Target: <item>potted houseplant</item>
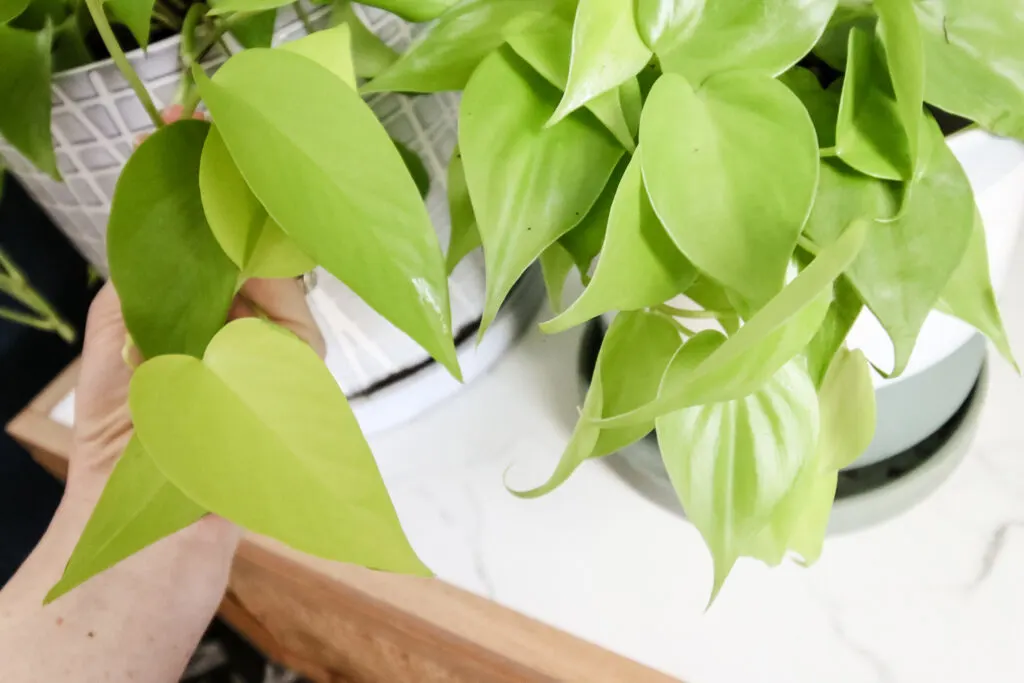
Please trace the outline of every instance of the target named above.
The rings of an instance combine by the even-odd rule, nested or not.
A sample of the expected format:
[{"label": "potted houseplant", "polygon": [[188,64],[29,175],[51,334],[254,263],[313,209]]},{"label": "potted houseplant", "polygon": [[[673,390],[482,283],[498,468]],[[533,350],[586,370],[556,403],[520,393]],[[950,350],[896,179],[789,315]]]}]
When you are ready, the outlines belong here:
[{"label": "potted houseplant", "polygon": [[[127,80],[110,58],[84,0],[6,2],[0,18],[6,38],[21,59],[5,59],[11,78],[0,77],[0,98],[18,104],[0,115],[0,154],[41,206],[100,272],[107,272],[106,230],[116,183],[138,137],[154,129],[138,90],[145,88],[156,110],[182,100],[182,75],[191,61],[201,61],[210,73],[225,60],[231,50],[280,44],[304,36],[308,31],[344,23],[353,30],[354,67],[359,78],[369,78],[396,59],[394,48],[405,48],[423,25],[407,22],[429,16],[421,3],[409,8],[380,3],[402,14],[340,0],[328,4],[256,3],[252,12],[229,2],[213,7],[190,0],[116,1],[102,5],[114,33],[138,79]],[[329,343],[328,362],[365,428],[372,432],[408,418],[459,387],[419,346],[380,317],[343,283],[320,270],[309,301]],[[447,243],[446,166],[456,139],[457,97],[450,92],[412,99],[396,94],[377,95],[368,101],[400,149],[422,193],[440,239]],[[482,311],[483,263],[476,253],[450,277],[452,321],[467,380],[483,371],[512,344],[542,299],[539,282],[517,290],[517,301],[503,312],[501,328],[477,350],[471,340]]]},{"label": "potted houseplant", "polygon": [[[924,101],[1004,134],[1022,133],[1013,109],[1021,92],[969,46],[993,38],[960,28],[1011,18],[994,0],[964,9],[954,2],[777,0],[708,4],[662,0],[471,0],[373,3],[399,13],[419,6],[435,22],[426,34],[364,87],[364,93],[462,91],[458,153],[449,167],[453,232],[448,262],[482,242],[489,287],[481,331],[485,331],[518,277],[538,259],[555,295],[574,265],[588,285],[580,298],[543,327],[552,332],[619,310],[605,338],[579,423],[551,481],[521,496],[541,495],[563,482],[582,461],[612,452],[656,429],[667,470],[688,514],[715,556],[715,594],[738,557],[748,554],[776,564],[790,550],[811,563],[818,555],[838,470],[857,458],[871,440],[876,416],[870,358],[843,345],[855,318],[865,306],[879,319],[894,342],[894,362],[882,371],[901,374],[927,313],[939,305],[974,325],[1007,350],[989,279],[983,229],[967,179]],[[316,109],[309,85],[331,92],[321,66],[312,84],[286,70],[315,68],[277,51],[253,50],[235,56],[211,81],[195,70],[196,86],[216,121],[204,144],[220,153],[250,213],[273,216],[290,244],[322,261],[335,255],[329,233],[305,225],[318,219],[285,204],[281,194],[323,189],[325,196],[345,196],[345,186],[311,179],[300,188],[275,170],[307,168],[266,130],[252,134],[253,111],[274,110],[290,98]],[[354,173],[350,166],[324,166],[371,197],[389,185],[384,174]],[[140,398],[136,449],[162,447]],[[156,144],[170,135],[161,131],[132,157],[141,166],[173,152]],[[288,115],[276,121],[289,140],[316,122]],[[212,363],[240,337],[225,330],[212,342]],[[137,328],[165,340],[163,310]],[[841,77],[823,88],[820,59],[840,67]],[[140,372],[140,397],[150,382],[171,381],[174,373]],[[163,455],[139,453],[133,459],[163,474]],[[270,94],[254,94],[255,67],[274,85]],[[172,488],[191,489],[195,473],[175,471]],[[248,512],[245,501],[216,499],[230,513]],[[243,143],[243,131],[274,142],[256,149]],[[200,192],[212,228],[219,204],[205,201],[211,186]],[[391,292],[371,302],[382,308],[401,298]],[[715,329],[695,332],[693,320],[713,320]],[[302,541],[325,538],[327,530],[314,527]],[[130,163],[117,189],[133,187]],[[834,45],[846,45],[849,62],[835,58]],[[187,122],[167,130],[195,130],[208,124]],[[666,304],[682,293],[697,306]],[[340,146],[355,144],[339,133],[327,142]],[[447,346],[430,348],[442,360],[451,359]],[[391,218],[408,214],[374,207]],[[421,343],[442,342],[419,331]]]},{"label": "potted houseplant", "polygon": [[[839,470],[856,461],[872,441],[876,423],[873,363],[878,373],[896,379],[907,370],[923,324],[937,308],[984,332],[1012,363],[990,280],[985,230],[968,177],[944,136],[951,113],[997,135],[1023,137],[1019,59],[1012,8],[995,0],[968,5],[942,0],[676,2],[672,0],[524,2],[460,2],[442,15],[429,33],[363,89],[368,92],[461,90],[460,155],[451,170],[465,178],[450,201],[468,217],[454,226],[462,241],[482,241],[489,275],[485,324],[523,268],[539,259],[556,304],[567,274],[576,265],[587,287],[579,298],[541,328],[553,333],[615,311],[576,430],[549,482],[519,495],[536,496],[557,487],[586,459],[607,455],[656,429],[662,459],[686,513],[703,535],[715,559],[715,595],[738,557],[748,555],[776,564],[790,551],[813,563],[819,554]],[[889,353],[867,355],[844,344],[863,310],[881,325]],[[999,221],[996,244],[1011,245],[1021,222],[1020,207]],[[1015,144],[970,131],[986,150],[1009,146],[1021,164]],[[926,343],[942,357],[965,339]],[[877,349],[877,335],[857,333],[849,342]]]}]

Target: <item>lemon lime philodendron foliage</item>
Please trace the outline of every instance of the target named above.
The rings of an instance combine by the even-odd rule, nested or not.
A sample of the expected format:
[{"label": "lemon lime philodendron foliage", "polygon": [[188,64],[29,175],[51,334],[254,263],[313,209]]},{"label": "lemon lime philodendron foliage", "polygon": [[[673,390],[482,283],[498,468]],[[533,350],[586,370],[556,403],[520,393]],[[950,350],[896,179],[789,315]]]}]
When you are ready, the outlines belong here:
[{"label": "lemon lime philodendron foliage", "polygon": [[[387,571],[429,575],[406,538],[367,443],[338,384],[312,349],[290,332],[258,317],[228,322],[233,303],[251,278],[295,278],[319,265],[332,273],[458,378],[444,256],[422,199],[423,168],[407,150],[397,147],[357,91],[357,73],[367,77],[397,58],[360,22],[347,1],[333,5],[328,28],[277,48],[269,48],[277,3],[189,3],[182,17],[180,100],[186,111],[181,121],[165,124],[125,56],[114,25],[123,24],[144,45],[161,2],[84,0],[87,17],[158,127],[130,157],[117,183],[107,235],[110,274],[119,294],[130,339],[146,360],[133,373],[129,401],[135,429],[60,580],[47,597],[51,601],[124,558],[212,512],[310,554]],[[25,26],[25,6],[9,8],[4,0],[0,38],[0,132],[27,157],[56,176],[48,125],[54,24],[49,19],[36,32]],[[218,37],[229,33],[240,42],[263,44],[236,52],[210,76],[197,65]],[[405,2],[411,19],[429,19],[445,7]],[[209,112],[208,121],[188,116],[201,98]],[[269,16],[269,29],[261,38],[248,29]],[[380,3],[401,12],[403,2]]]},{"label": "lemon lime philodendron foliage", "polygon": [[[557,314],[541,328],[554,333],[614,312],[575,431],[550,480],[518,496],[539,496],[561,485],[583,461],[609,454],[655,431],[665,466],[688,517],[698,527],[714,557],[714,596],[739,557],[748,555],[776,565],[790,552],[809,564],[819,556],[840,470],[856,460],[873,438],[875,418],[871,360],[844,343],[864,307],[875,315],[893,340],[894,364],[878,370],[895,377],[904,371],[927,314],[938,308],[977,327],[1013,363],[989,278],[984,232],[970,185],[930,111],[941,108],[999,134],[1024,138],[1024,46],[1014,2],[954,0],[462,0],[453,4],[410,49],[363,88],[365,92],[462,90],[458,153],[451,166],[449,188],[453,219],[449,269],[473,246],[483,245],[488,283],[484,328],[525,268],[539,260]],[[574,267],[585,285],[582,295],[563,309],[561,288]]]},{"label": "lemon lime philodendron foliage", "polygon": [[[110,226],[110,262],[132,337],[149,360],[137,371],[130,396],[136,432],[53,597],[210,510],[311,553],[394,571],[425,572],[409,547],[345,400],[309,351],[286,333],[260,321],[223,322],[239,283],[250,277],[288,277],[322,264],[456,374],[444,277],[463,256],[482,244],[489,280],[482,332],[524,270],[539,260],[557,315],[541,327],[554,333],[613,312],[576,430],[549,480],[519,495],[532,498],[557,488],[586,460],[610,454],[656,430],[667,473],[714,557],[714,596],[741,555],[776,564],[791,552],[809,564],[819,556],[839,470],[857,459],[874,436],[875,412],[870,360],[843,342],[865,306],[893,338],[895,376],[903,371],[927,314],[939,308],[976,326],[1013,362],[989,280],[984,230],[966,177],[925,104],[959,115],[997,133],[1024,138],[1024,44],[1014,38],[1020,20],[1002,0],[377,0],[368,4],[430,26],[402,56],[392,53],[363,26],[348,1],[335,3],[329,30],[284,47],[267,49],[280,0],[222,0],[191,14],[216,35],[226,32],[250,48],[234,56],[211,78],[195,67],[182,79],[186,103],[202,97],[214,122],[186,121],[164,127],[140,147],[121,176]],[[403,159],[354,90],[354,75],[365,79],[363,93],[462,91],[458,148],[447,172],[453,236],[444,260]],[[49,72],[49,26],[0,29],[0,55],[17,55],[23,84]],[[83,0],[97,25],[108,15],[144,38],[153,0]],[[50,169],[50,141],[9,111],[0,111],[0,132],[42,168]],[[574,303],[562,308],[561,289],[574,268],[586,287]],[[827,85],[800,64],[830,64],[840,77]],[[21,107],[46,116],[48,85]],[[183,40],[183,62],[197,63],[205,44]]]}]

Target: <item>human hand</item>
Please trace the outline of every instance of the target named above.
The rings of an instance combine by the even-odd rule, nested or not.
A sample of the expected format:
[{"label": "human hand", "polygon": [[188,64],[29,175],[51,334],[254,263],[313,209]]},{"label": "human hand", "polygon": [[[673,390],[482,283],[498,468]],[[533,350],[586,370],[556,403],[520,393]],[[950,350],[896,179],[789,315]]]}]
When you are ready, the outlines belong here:
[{"label": "human hand", "polygon": [[[75,401],[75,419],[70,477],[77,481],[105,481],[132,434],[132,425],[128,402],[128,391],[133,367],[143,361],[134,347],[125,359],[123,352],[128,335],[121,312],[120,302],[112,285],[108,283],[97,295],[90,309],[86,328],[82,361]],[[244,285],[229,314],[228,320],[257,316],[257,311],[273,322],[287,328],[313,347],[322,358],[325,354],[325,343],[306,303],[302,284],[298,280],[281,279],[277,280],[251,280]]]}]

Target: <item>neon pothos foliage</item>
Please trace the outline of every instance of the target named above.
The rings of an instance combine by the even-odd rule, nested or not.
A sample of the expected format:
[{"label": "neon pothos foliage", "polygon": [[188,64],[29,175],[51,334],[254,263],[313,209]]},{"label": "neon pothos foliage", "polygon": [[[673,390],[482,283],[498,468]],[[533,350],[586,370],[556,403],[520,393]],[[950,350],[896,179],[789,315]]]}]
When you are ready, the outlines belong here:
[{"label": "neon pothos foliage", "polygon": [[[122,172],[116,187],[108,233],[109,264],[131,338],[146,360],[135,372],[129,394],[135,433],[111,477],[61,579],[47,597],[52,600],[133,553],[212,512],[314,555],[388,571],[430,575],[407,541],[367,443],[338,384],[314,352],[291,333],[259,318],[227,321],[232,302],[249,278],[291,278],[322,265],[458,377],[459,371],[452,336],[445,259],[412,173],[423,168],[395,145],[357,91],[355,41],[362,56],[383,54],[345,2],[337,4],[334,26],[278,48],[252,47],[233,56],[210,78],[196,65],[204,49],[197,40],[240,29],[239,42],[259,42],[255,11],[272,12],[274,3],[193,4],[183,22],[189,32],[182,41],[184,119],[165,125],[125,58],[105,12],[107,8],[145,44],[153,5],[123,0],[103,6],[90,0],[85,7],[110,52],[151,113],[158,130],[141,143]],[[1,90],[10,86],[35,105],[10,107],[10,92],[3,92],[2,134],[44,170],[53,171],[47,111],[51,22],[38,31],[0,26]],[[423,20],[446,8],[439,0],[428,13],[425,3],[388,2],[389,8]],[[187,117],[202,97],[213,122]]]},{"label": "neon pothos foliage", "polygon": [[[790,551],[810,563],[819,555],[839,469],[855,460],[871,441],[875,424],[871,361],[843,344],[856,317],[868,308],[889,332],[895,352],[891,375],[903,373],[927,314],[938,308],[977,327],[1013,362],[989,281],[984,234],[969,183],[931,114],[933,108],[955,113],[999,133],[1024,137],[1024,44],[1010,38],[1020,20],[1001,0],[879,0],[847,3],[834,0],[584,0],[546,3],[462,0],[441,15],[431,30],[366,87],[369,92],[463,90],[453,210],[460,220],[448,267],[477,242],[482,243],[488,270],[488,318],[531,262],[540,261],[557,315],[541,327],[553,333],[614,312],[576,429],[551,479],[521,496],[539,496],[559,486],[587,459],[606,455],[656,430],[666,468],[684,508],[715,556],[715,594],[739,556],[754,556],[774,565]],[[575,265],[586,289],[561,312],[562,284]]]},{"label": "neon pothos foliage", "polygon": [[[819,556],[839,470],[857,458],[873,437],[875,419],[871,361],[844,343],[861,310],[871,310],[893,339],[895,376],[904,371],[926,316],[936,308],[976,326],[1013,362],[988,275],[984,232],[969,184],[930,112],[942,108],[997,133],[1024,138],[1024,49],[1012,3],[992,0],[382,0],[366,3],[413,21],[434,22],[403,55],[392,53],[363,26],[347,0],[335,0],[329,31],[284,48],[269,49],[275,14],[286,0],[217,0],[194,4],[183,19],[183,63],[193,66],[225,31],[246,47],[211,78],[194,68],[182,80],[183,101],[205,100],[214,123],[189,121],[165,127],[143,144],[121,176],[110,229],[110,261],[134,340],[150,360],[137,371],[130,397],[137,430],[54,596],[210,510],[318,555],[399,571],[425,572],[408,546],[345,401],[307,348],[265,322],[223,322],[240,281],[255,276],[290,276],[322,264],[456,374],[444,277],[468,251],[482,244],[489,275],[484,330],[515,282],[532,263],[539,260],[555,307],[574,267],[587,289],[543,328],[553,333],[614,312],[576,429],[550,480],[519,496],[541,496],[565,482],[578,466],[656,432],[667,471],[683,506],[715,557],[715,595],[739,556],[777,564],[790,552],[811,563]],[[108,19],[124,24],[142,45],[167,7],[157,0],[0,0],[0,94],[7,103],[18,86],[17,106],[0,108],[0,133],[41,168],[56,174],[48,123],[50,69],[90,59],[80,35],[96,27],[117,59]],[[417,163],[392,145],[353,88],[358,74],[365,92],[463,90],[458,149],[447,174],[454,235],[445,260],[436,244],[419,196]],[[308,502],[302,509],[277,504],[291,498]],[[125,73],[145,104],[145,90]]]}]

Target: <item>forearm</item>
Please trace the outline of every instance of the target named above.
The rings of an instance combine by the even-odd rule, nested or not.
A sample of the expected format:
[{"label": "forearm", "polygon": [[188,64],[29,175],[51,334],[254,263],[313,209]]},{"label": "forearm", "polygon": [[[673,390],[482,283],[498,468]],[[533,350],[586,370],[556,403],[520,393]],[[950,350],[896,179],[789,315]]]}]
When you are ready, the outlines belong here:
[{"label": "forearm", "polygon": [[235,526],[212,516],[157,543],[98,576],[44,608],[43,598],[60,576],[100,492],[103,480],[85,473],[72,479],[58,511],[38,547],[0,594],[0,679],[31,683],[46,681],[163,683],[177,680],[215,611],[224,591],[239,534]]}]

